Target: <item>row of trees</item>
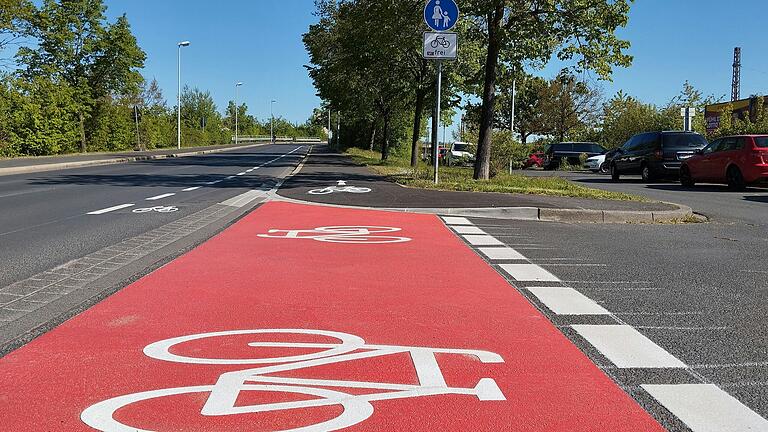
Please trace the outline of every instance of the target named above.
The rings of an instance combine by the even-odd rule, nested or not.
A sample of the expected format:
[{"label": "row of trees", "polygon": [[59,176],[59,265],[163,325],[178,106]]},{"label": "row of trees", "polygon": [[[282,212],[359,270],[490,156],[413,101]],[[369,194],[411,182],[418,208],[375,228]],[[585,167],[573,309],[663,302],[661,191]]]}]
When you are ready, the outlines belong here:
[{"label": "row of trees", "polygon": [[[124,150],[136,148],[148,149],[176,145],[176,106],[169,106],[156,80],[147,80],[140,74],[147,56],[137,43],[125,15],[110,23],[106,18],[104,0],[45,0],[38,6],[28,0],[0,0],[0,54],[16,52],[14,56],[1,59],[0,79],[0,156],[45,155],[75,152]],[[224,114],[220,113],[209,91],[188,87],[183,90],[181,100],[182,133],[185,145],[205,145],[229,143],[234,131],[234,112],[238,110],[240,130],[243,135],[269,135],[269,120],[261,122],[249,114],[245,103],[237,107],[231,101]],[[301,136],[322,136],[322,128],[309,122],[302,125],[294,125],[282,119],[275,119],[276,135]]]},{"label": "row of trees", "polygon": [[[383,160],[409,135],[412,164],[417,164],[417,142],[423,131],[434,95],[435,66],[421,58],[424,2],[420,0],[402,0],[395,2],[374,2],[363,0],[316,0],[318,23],[310,27],[303,40],[312,60],[308,70],[327,108],[341,112],[346,142],[360,144],[376,142],[381,146]],[[525,0],[464,0],[462,4],[463,17],[456,27],[460,35],[460,60],[445,64],[444,118],[448,117],[465,96],[476,97],[477,160],[474,175],[477,179],[489,178],[493,132],[499,125],[501,101],[497,101],[497,93],[517,79],[523,80],[526,68],[541,66],[554,57],[574,64],[571,72],[591,70],[604,79],[609,79],[615,66],[629,66],[632,58],[624,53],[630,43],[615,37],[615,29],[626,25],[630,0],[555,0],[544,2]],[[551,88],[581,85],[568,72]],[[558,127],[561,135],[567,134],[571,126],[562,122]]]}]

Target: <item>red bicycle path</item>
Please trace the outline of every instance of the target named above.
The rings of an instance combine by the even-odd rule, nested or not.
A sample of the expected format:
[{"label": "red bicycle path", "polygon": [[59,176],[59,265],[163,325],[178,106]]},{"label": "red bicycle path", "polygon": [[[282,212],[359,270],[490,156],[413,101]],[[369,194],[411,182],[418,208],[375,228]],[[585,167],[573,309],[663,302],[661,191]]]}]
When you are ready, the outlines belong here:
[{"label": "red bicycle path", "polygon": [[[173,363],[148,357],[142,350],[149,344],[179,336],[234,330],[267,329],[318,329],[358,335],[369,344],[483,350],[501,355],[504,363],[483,363],[468,355],[436,354],[437,361],[449,387],[473,388],[482,378],[494,379],[506,400],[481,400],[471,395],[448,394],[373,401],[373,415],[347,430],[384,431],[663,431],[661,426],[578,349],[502,277],[452,233],[436,216],[337,208],[268,202],[217,236],[0,360],[0,429],[12,431],[94,431],[81,420],[81,413],[92,405],[117,396],[160,389],[215,384],[221,374],[258,366]],[[255,431],[299,428],[331,419],[344,412],[340,405],[266,413],[207,417],[199,414],[209,394],[201,392],[141,401],[117,411],[115,419],[132,427],[151,431]],[[303,378],[420,384],[408,353],[285,372],[277,375]],[[315,240],[258,237],[272,229],[307,229],[338,225],[398,227],[403,231],[389,234],[411,238],[408,242],[379,244],[330,243]],[[174,354],[214,358],[238,358],[285,355],[285,348],[254,348],[246,345],[258,336],[244,335],[182,344],[170,351]],[[242,391],[237,405],[308,399],[306,395]],[[290,355],[317,352],[317,348],[291,349]],[[349,394],[363,394],[371,390],[348,390]],[[320,337],[309,342],[327,343],[330,339]]]}]

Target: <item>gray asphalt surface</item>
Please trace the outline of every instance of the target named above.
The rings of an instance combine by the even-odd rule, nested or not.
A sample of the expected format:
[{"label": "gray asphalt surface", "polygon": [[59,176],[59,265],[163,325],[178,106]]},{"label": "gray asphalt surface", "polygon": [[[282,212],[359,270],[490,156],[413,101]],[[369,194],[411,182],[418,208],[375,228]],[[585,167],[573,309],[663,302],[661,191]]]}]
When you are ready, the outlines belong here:
[{"label": "gray asphalt surface", "polygon": [[[274,180],[276,176],[295,166],[307,150],[307,146],[280,160],[241,176],[236,175],[303,146],[299,144],[282,144],[236,150],[204,156],[168,159],[31,174],[0,177],[0,260],[3,270],[0,274],[1,287],[155,228]],[[133,213],[133,209],[173,205],[180,210],[173,213]],[[133,207],[98,215],[90,215],[86,213],[132,202]],[[163,194],[175,194],[151,202],[146,199]],[[215,185],[204,185],[215,180],[223,180]],[[198,187],[195,191],[183,191],[184,188]]]},{"label": "gray asphalt surface", "polygon": [[711,218],[713,222],[763,226],[768,226],[768,188],[760,188],[754,187],[742,192],[730,191],[725,185],[701,184],[693,188],[683,188],[679,183],[670,181],[646,184],[641,181],[639,176],[623,176],[619,183],[611,182],[610,176],[590,173],[528,170],[516,172],[528,176],[562,176],[585,186],[612,191],[630,193],[646,196],[652,199],[683,204],[691,207],[695,211]]}]

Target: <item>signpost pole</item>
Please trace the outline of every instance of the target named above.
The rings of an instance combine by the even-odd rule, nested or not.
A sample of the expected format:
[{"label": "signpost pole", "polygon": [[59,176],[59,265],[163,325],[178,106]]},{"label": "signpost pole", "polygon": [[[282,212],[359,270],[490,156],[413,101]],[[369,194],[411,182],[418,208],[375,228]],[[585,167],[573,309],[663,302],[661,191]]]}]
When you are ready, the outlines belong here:
[{"label": "signpost pole", "polygon": [[[440,123],[441,103],[442,71],[442,61],[438,60],[437,63],[438,70],[437,79],[436,106],[435,114],[433,120],[438,127]],[[439,179],[438,175],[439,157],[439,140],[436,133],[433,133],[434,171],[434,183],[438,185]],[[437,128],[433,126],[433,131]]]}]

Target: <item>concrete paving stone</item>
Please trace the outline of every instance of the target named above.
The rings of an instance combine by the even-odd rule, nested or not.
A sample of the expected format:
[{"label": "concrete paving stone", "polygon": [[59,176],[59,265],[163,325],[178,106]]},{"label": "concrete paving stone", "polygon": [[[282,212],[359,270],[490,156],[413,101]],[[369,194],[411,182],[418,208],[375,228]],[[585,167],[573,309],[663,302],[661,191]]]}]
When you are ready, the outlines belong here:
[{"label": "concrete paving stone", "polygon": [[43,287],[39,287],[27,285],[23,282],[0,289],[0,293],[3,293],[15,295],[24,296],[40,291]]},{"label": "concrete paving stone", "polygon": [[6,321],[7,322],[13,321],[24,316],[30,312],[23,311],[9,310],[4,308],[0,308],[0,322]]},{"label": "concrete paving stone", "polygon": [[58,299],[61,298],[62,294],[53,292],[39,292],[26,297],[24,300],[28,302],[43,303],[49,303]]}]

